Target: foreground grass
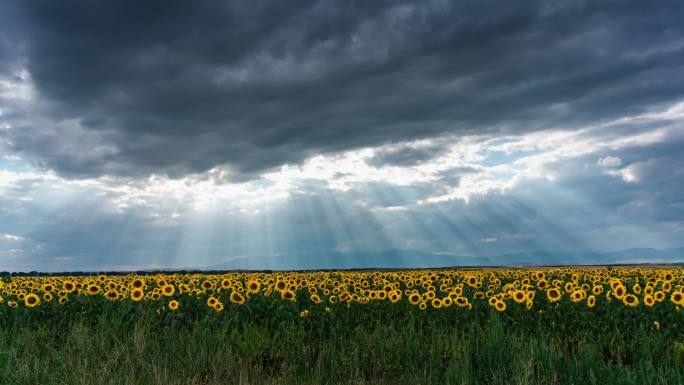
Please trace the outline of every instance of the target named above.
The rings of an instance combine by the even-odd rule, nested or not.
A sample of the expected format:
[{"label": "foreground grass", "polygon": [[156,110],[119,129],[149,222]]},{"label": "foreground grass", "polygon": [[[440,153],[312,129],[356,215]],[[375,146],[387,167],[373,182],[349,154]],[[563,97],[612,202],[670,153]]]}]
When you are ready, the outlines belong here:
[{"label": "foreground grass", "polygon": [[186,313],[160,312],[149,304],[109,304],[105,301],[82,303],[75,301],[62,306],[46,306],[39,310],[19,309],[0,313],[0,383],[7,384],[415,384],[684,384],[684,331],[680,312],[669,312],[660,330],[656,330],[648,316],[620,305],[579,312],[570,304],[555,310],[550,306],[530,312],[520,308],[498,314],[485,304],[470,311],[420,311],[414,307],[385,304],[340,304],[327,312],[318,308],[305,318],[299,318],[300,305],[279,303],[254,306],[230,307],[220,313],[195,312],[192,307],[203,304],[184,303]]}]

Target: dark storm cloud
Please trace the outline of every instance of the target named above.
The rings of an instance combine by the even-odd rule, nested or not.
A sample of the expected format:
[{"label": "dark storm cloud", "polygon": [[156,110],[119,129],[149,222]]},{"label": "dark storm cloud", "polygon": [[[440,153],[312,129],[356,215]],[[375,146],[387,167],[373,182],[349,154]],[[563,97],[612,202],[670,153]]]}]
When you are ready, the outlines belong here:
[{"label": "dark storm cloud", "polygon": [[[138,176],[159,172],[178,177],[226,163],[240,180],[285,163],[295,163],[314,154],[446,134],[519,133],[548,128],[567,128],[635,113],[684,97],[683,2],[463,2],[335,1],[182,2],[26,1],[3,5],[0,21],[5,41],[11,41],[26,61],[39,103],[27,108],[44,120],[27,120],[0,134],[13,143],[12,151],[42,162],[66,176],[85,177],[107,174]],[[73,136],[82,138],[79,146],[73,146]],[[408,161],[429,155],[413,154]]]}]

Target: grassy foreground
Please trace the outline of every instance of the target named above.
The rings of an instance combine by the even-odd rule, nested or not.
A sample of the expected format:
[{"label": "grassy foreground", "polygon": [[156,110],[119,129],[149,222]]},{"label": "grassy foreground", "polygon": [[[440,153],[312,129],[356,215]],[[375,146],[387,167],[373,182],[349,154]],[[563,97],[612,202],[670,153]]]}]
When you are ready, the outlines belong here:
[{"label": "grassy foreground", "polygon": [[126,305],[115,307],[91,304],[85,313],[75,304],[66,304],[72,309],[41,309],[41,314],[11,316],[3,319],[0,334],[0,376],[3,384],[364,384],[605,384],[608,378],[611,384],[684,384],[684,347],[681,330],[659,331],[621,307],[612,310],[625,312],[619,317],[602,318],[602,314],[553,313],[497,313],[485,308],[459,314],[449,314],[431,309],[420,311],[407,306],[403,309],[385,304],[354,305],[337,308],[331,312],[313,313],[305,318],[297,317],[295,308],[255,314],[242,307],[190,319],[180,319],[174,315],[158,316],[152,307]]},{"label": "grassy foreground", "polygon": [[684,384],[684,269],[522,269],[378,272],[186,274],[12,277],[0,280],[0,384],[48,385],[53,384],[501,384]]}]

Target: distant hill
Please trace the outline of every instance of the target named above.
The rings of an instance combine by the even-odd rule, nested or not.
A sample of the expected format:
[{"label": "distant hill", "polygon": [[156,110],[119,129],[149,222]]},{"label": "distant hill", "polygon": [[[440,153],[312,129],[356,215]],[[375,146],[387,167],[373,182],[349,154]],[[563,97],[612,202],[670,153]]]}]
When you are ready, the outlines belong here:
[{"label": "distant hill", "polygon": [[487,257],[464,256],[442,253],[432,253],[414,250],[400,250],[343,252],[303,253],[268,256],[245,256],[233,257],[219,264],[201,267],[210,270],[311,270],[334,269],[407,268],[415,268],[461,266],[530,266],[584,264],[594,265],[613,264],[684,264],[684,247],[661,250],[646,248],[609,252],[540,251],[511,253]]}]

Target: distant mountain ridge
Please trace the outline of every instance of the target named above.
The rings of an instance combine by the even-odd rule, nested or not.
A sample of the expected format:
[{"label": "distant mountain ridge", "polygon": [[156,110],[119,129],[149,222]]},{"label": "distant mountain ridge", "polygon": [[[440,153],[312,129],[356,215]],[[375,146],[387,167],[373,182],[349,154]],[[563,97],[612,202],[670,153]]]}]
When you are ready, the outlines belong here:
[{"label": "distant mountain ridge", "polygon": [[474,266],[541,266],[579,264],[587,265],[618,264],[684,264],[684,247],[660,250],[648,248],[630,249],[621,251],[605,252],[541,251],[510,253],[487,257],[463,256],[444,253],[433,253],[415,250],[405,250],[401,249],[378,251],[303,253],[268,256],[238,256],[221,263],[203,267],[209,270],[301,270],[346,269],[399,268],[416,268]]}]

